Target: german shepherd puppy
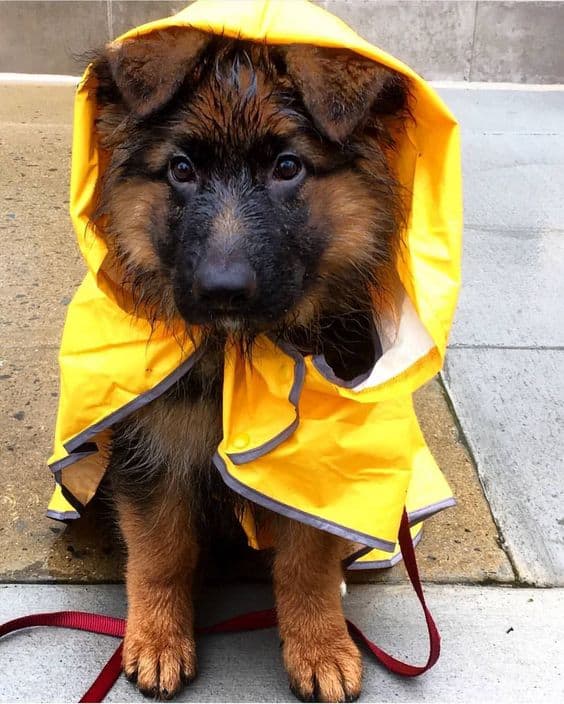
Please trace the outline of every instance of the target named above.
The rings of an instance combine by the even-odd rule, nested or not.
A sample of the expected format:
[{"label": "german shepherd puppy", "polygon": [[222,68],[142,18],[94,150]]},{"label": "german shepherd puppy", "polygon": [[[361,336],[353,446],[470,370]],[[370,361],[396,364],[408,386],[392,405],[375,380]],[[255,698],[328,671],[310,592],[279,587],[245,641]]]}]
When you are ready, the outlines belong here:
[{"label": "german shepherd puppy", "polygon": [[[337,376],[349,380],[373,366],[377,354],[371,333],[374,314],[392,299],[398,241],[403,226],[401,189],[391,167],[394,133],[406,116],[408,91],[404,78],[352,52],[303,45],[271,46],[216,36],[190,29],[173,29],[110,45],[96,55],[92,68],[98,108],[97,132],[108,159],[95,218],[101,218],[111,260],[139,315],[167,323],[182,321],[188,335],[198,328],[199,361],[174,387],[114,428],[108,476],[128,554],[126,577],[129,610],[123,657],[125,672],[144,694],[168,699],[197,674],[191,582],[204,538],[226,518],[241,510],[244,500],[225,487],[210,461],[222,437],[222,369],[225,344],[236,344],[251,359],[256,335],[266,332],[294,345],[304,354],[323,352]],[[347,632],[340,595],[345,540],[280,516],[270,515],[276,543],[272,571],[284,661],[294,693],[305,701],[353,701],[361,693],[361,655]]]}]

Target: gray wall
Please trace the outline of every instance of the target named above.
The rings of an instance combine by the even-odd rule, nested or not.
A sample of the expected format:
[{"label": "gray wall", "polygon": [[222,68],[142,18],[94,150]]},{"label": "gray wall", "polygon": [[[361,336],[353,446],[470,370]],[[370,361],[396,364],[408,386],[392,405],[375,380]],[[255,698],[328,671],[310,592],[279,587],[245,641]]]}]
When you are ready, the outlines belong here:
[{"label": "gray wall", "polygon": [[[368,39],[408,63],[428,79],[446,79],[480,81],[503,81],[533,83],[564,83],[564,2],[557,0],[537,2],[524,0],[508,2],[476,0],[317,0],[319,4],[341,17]],[[90,48],[96,47],[134,26],[179,11],[187,2],[121,0],[65,1],[0,1],[0,72],[60,73],[78,74],[81,67],[73,57]]]}]

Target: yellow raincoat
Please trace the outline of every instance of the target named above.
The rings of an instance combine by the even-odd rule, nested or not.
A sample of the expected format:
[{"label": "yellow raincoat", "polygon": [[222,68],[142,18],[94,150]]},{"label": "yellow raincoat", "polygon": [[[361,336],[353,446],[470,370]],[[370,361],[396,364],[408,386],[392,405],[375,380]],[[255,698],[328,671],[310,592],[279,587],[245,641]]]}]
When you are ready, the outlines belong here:
[{"label": "yellow raincoat", "polygon": [[[123,35],[123,39],[174,26],[189,26],[210,32],[275,44],[300,43],[347,48],[404,74],[411,80],[414,120],[409,122],[399,145],[395,170],[412,197],[405,244],[397,265],[403,287],[398,318],[378,324],[383,353],[368,374],[350,383],[337,379],[322,356],[305,356],[264,336],[250,366],[233,351],[226,354],[223,395],[223,437],[214,460],[218,471],[233,490],[264,507],[351,540],[351,568],[388,566],[400,558],[396,544],[403,507],[407,507],[414,537],[418,537],[422,519],[455,502],[424,441],[412,405],[412,392],[436,374],[441,366],[458,293],[461,234],[461,185],[458,124],[433,90],[407,66],[362,39],[340,20],[305,0],[200,0],[174,16],[146,24]],[[73,519],[94,495],[105,470],[107,444],[112,425],[162,393],[191,367],[196,355],[193,348],[179,346],[174,335],[161,327],[151,333],[149,323],[121,308],[104,267],[107,251],[102,236],[91,223],[96,189],[105,164],[94,130],[95,98],[85,84],[88,70],[76,93],[72,163],[70,212],[88,271],[68,310],[60,354],[61,391],[54,452],[50,462],[57,484],[48,514],[56,519]],[[265,546],[249,515],[242,520],[250,545],[257,548]]]}]

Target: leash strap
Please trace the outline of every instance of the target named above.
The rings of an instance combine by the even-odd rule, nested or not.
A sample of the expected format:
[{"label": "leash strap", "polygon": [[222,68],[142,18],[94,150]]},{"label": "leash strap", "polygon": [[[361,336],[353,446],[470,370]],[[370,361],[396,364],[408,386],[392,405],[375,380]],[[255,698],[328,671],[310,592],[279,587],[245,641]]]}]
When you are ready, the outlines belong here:
[{"label": "leash strap", "polygon": [[[407,677],[419,676],[429,670],[438,660],[440,653],[440,636],[426,603],[419,575],[406,511],[404,509],[399,532],[399,542],[408,576],[423,609],[428,630],[430,648],[426,665],[418,666],[411,665],[395,658],[378,647],[364,635],[356,625],[347,620],[347,624],[350,634],[370,651],[377,660],[392,673]],[[77,611],[63,611],[30,615],[12,620],[0,626],[0,637],[21,629],[36,626],[54,626],[74,629],[123,638],[126,623],[124,619]],[[229,633],[273,628],[277,623],[275,608],[243,614],[197,630],[201,634]],[[122,642],[104,666],[101,672],[79,702],[102,702],[119,677],[122,667]]]},{"label": "leash strap", "polygon": [[426,664],[421,666],[414,666],[399,660],[388,654],[367,638],[356,625],[347,620],[347,625],[352,636],[360,642],[374,655],[376,659],[392,673],[406,677],[416,677],[428,671],[437,661],[440,655],[440,635],[435,623],[426,603],[417,565],[407,514],[404,508],[399,534],[399,543],[408,576],[422,607],[427,625],[429,640],[429,654]]}]

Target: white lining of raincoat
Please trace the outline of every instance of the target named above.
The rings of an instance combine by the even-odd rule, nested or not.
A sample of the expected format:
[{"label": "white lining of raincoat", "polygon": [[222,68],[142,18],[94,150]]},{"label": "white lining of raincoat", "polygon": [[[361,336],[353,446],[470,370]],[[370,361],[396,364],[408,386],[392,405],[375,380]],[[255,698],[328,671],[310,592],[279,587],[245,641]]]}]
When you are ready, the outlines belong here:
[{"label": "white lining of raincoat", "polygon": [[382,348],[382,355],[376,362],[372,370],[353,390],[360,391],[380,385],[404,372],[434,348],[435,344],[422,323],[409,297],[404,293],[401,303],[399,323],[391,319],[384,319],[377,323],[378,332]]},{"label": "white lining of raincoat", "polygon": [[337,377],[323,354],[312,356],[313,365],[324,378],[338,386],[358,392],[381,385],[404,372],[431,351],[436,345],[422,323],[412,303],[404,290],[400,299],[399,318],[391,317],[374,320],[374,327],[372,331],[375,354],[381,348],[381,353],[370,370],[349,381]]}]

